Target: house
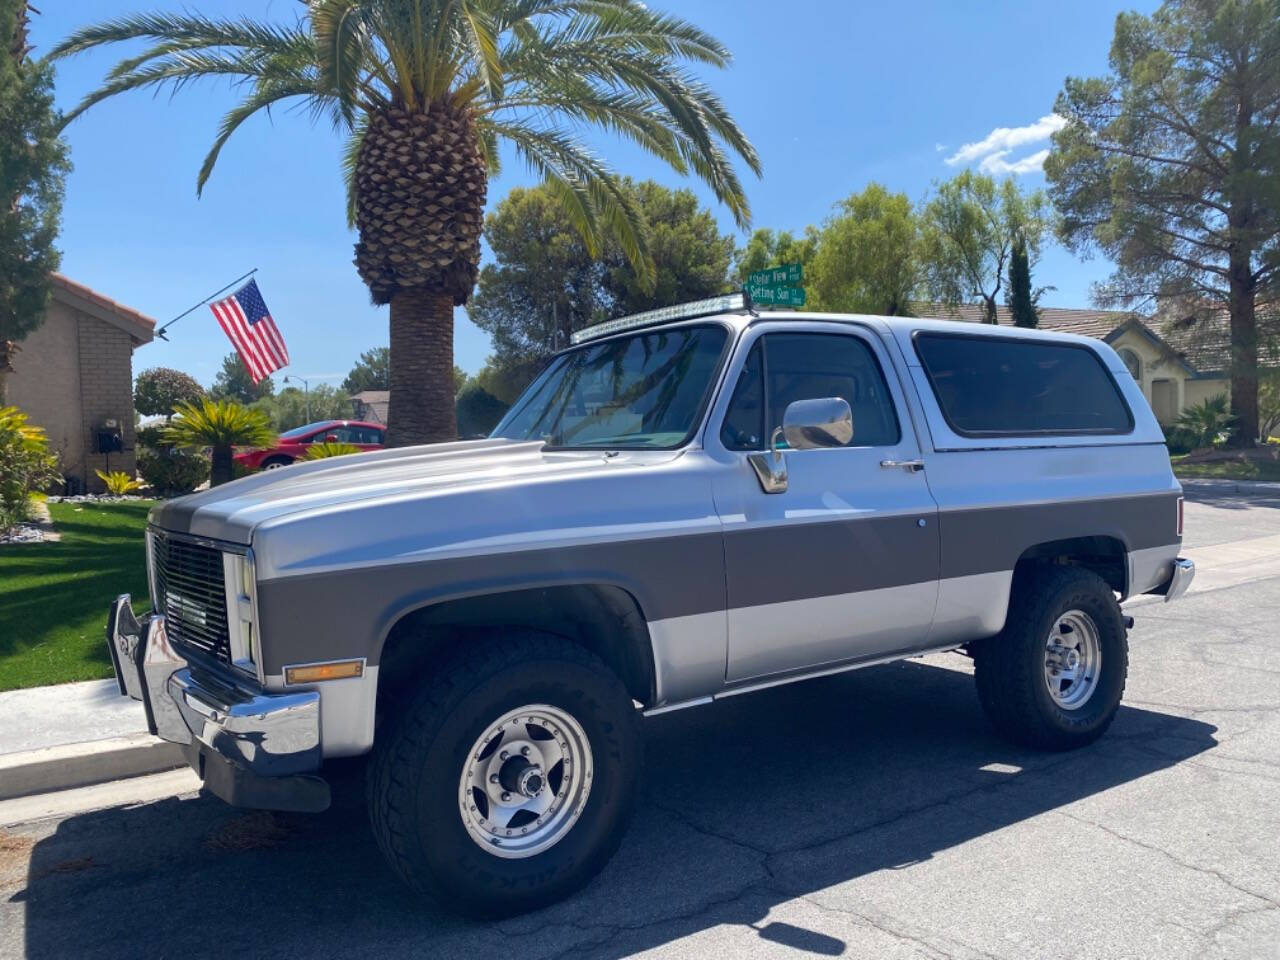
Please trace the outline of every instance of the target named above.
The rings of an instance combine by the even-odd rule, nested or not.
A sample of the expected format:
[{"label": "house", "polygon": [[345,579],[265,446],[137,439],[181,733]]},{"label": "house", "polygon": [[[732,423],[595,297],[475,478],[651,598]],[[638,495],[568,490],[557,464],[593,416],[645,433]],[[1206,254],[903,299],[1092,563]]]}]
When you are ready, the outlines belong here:
[{"label": "house", "polygon": [[353,408],[353,419],[383,424],[387,424],[390,392],[385,390],[366,390],[354,394],[350,397]]},{"label": "house", "polygon": [[135,474],[132,351],[152,340],[156,321],[60,274],[54,274],[51,300],[43,323],[21,343],[6,381],[8,402],[27,413],[32,423],[45,429],[52,449],[58,453],[67,491],[100,492],[105,489],[95,470],[120,470]]},{"label": "house", "polygon": [[[1193,324],[1166,317],[1144,316],[1124,311],[1041,307],[1040,329],[1088,336],[1103,340],[1115,349],[1138,384],[1162,426],[1172,425],[1183,410],[1218,394],[1229,394],[1229,364],[1230,342],[1227,316],[1222,311]],[[984,311],[981,305],[963,305],[952,310],[940,304],[918,303],[912,305],[919,316],[981,323]],[[996,318],[1000,324],[1013,325],[1007,307],[999,306]],[[1259,356],[1260,366],[1280,368],[1280,357]]]}]

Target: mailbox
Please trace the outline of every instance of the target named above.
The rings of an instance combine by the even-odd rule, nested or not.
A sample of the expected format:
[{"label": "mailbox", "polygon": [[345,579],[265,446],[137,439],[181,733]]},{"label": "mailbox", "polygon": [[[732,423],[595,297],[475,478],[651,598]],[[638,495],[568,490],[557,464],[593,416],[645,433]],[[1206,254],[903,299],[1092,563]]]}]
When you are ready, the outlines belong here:
[{"label": "mailbox", "polygon": [[96,452],[102,454],[117,453],[123,451],[123,433],[118,421],[112,420],[107,420],[100,426],[96,428]]}]

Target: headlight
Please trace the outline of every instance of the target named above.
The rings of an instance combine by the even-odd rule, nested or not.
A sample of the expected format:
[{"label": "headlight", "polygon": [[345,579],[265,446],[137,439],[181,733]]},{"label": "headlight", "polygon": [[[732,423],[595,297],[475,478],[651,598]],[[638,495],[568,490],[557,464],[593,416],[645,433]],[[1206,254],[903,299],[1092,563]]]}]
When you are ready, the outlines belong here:
[{"label": "headlight", "polygon": [[257,665],[259,661],[258,638],[256,630],[256,576],[253,554],[251,550],[243,554],[224,552],[224,577],[227,607],[227,621],[231,659],[234,665],[244,671],[260,677]]}]

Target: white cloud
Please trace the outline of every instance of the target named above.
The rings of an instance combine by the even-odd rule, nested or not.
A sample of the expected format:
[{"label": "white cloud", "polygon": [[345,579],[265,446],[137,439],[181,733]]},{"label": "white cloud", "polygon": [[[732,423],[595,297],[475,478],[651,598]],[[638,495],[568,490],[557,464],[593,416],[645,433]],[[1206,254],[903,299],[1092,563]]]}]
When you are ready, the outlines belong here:
[{"label": "white cloud", "polygon": [[1055,114],[1049,114],[1030,124],[1020,127],[997,127],[980,141],[964,144],[953,154],[943,160],[948,166],[967,165],[977,162],[980,170],[986,173],[1005,174],[1023,174],[1040,169],[1049,150],[1045,149],[1012,161],[1007,159],[1016,148],[1046,140],[1055,132],[1065,126],[1067,120]]},{"label": "white cloud", "polygon": [[935,152],[943,152],[947,149],[947,145],[939,142],[940,143],[935,143]]},{"label": "white cloud", "polygon": [[983,158],[979,165],[979,170],[984,173],[996,175],[1021,175],[1041,170],[1044,162],[1049,153],[1049,149],[1044,149],[1011,162],[1005,159],[1011,151],[1005,150],[990,154]]}]

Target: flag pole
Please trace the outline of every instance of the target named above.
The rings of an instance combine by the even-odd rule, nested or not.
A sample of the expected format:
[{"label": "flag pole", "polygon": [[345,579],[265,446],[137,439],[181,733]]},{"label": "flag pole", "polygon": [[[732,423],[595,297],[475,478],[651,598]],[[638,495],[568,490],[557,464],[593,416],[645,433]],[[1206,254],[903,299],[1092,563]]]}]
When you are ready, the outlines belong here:
[{"label": "flag pole", "polygon": [[167,341],[168,339],[165,335],[165,331],[176,322],[207,303],[215,297],[256,273],[259,268],[256,267],[222,287],[158,328],[155,332],[155,336]]}]

